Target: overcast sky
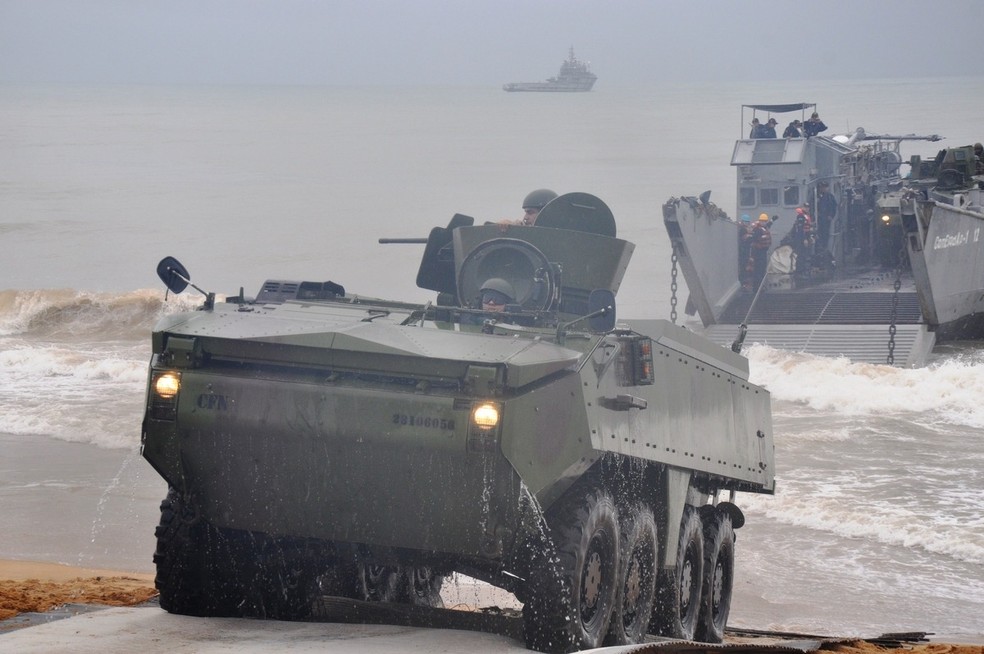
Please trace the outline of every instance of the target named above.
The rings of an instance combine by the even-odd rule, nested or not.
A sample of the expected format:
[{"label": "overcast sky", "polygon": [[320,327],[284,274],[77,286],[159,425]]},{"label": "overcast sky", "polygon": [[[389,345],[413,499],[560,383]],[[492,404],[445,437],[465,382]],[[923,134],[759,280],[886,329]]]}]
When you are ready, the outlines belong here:
[{"label": "overcast sky", "polygon": [[498,85],[511,81],[538,81],[555,74],[571,45],[599,76],[598,87],[681,81],[827,79],[979,75],[984,35],[984,0],[817,0],[808,3],[771,0],[443,0],[0,0],[0,82],[223,83],[359,85]]}]

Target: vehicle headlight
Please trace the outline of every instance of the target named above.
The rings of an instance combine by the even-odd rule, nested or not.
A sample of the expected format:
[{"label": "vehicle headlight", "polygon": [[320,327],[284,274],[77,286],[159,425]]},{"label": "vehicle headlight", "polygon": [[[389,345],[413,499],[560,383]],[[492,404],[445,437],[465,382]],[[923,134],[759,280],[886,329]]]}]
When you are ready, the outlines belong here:
[{"label": "vehicle headlight", "polygon": [[483,431],[489,431],[495,429],[499,423],[500,415],[498,406],[492,403],[483,403],[474,407],[471,415],[471,419],[474,426]]},{"label": "vehicle headlight", "polygon": [[179,372],[167,370],[169,371],[154,371],[151,377],[151,389],[148,409],[152,418],[164,420],[173,420],[176,416],[176,409],[181,383],[181,377]]},{"label": "vehicle headlight", "polygon": [[881,218],[882,222],[887,225],[890,222],[891,218],[888,214],[885,214],[881,216]]},{"label": "vehicle headlight", "polygon": [[475,404],[472,408],[469,423],[467,449],[472,452],[493,451],[498,450],[502,411],[501,403],[484,401]]},{"label": "vehicle headlight", "polygon": [[180,388],[180,378],[179,373],[168,371],[157,376],[154,382],[154,391],[158,397],[164,400],[171,400],[177,395]]}]

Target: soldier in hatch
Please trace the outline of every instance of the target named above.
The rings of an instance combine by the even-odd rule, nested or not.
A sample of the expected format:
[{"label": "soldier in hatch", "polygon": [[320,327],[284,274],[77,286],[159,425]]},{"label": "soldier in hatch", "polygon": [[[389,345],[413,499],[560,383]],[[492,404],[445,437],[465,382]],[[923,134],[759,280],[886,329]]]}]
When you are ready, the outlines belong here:
[{"label": "soldier in hatch", "polygon": [[515,291],[509,282],[500,278],[491,278],[484,282],[480,290],[480,300],[482,309],[487,311],[500,312],[504,311],[506,305],[511,304],[515,302]]}]

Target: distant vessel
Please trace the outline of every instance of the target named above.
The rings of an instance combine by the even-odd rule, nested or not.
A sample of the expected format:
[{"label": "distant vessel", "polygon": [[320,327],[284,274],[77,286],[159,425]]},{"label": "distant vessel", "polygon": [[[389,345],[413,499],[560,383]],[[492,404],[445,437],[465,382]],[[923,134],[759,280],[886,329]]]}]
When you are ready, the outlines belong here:
[{"label": "distant vessel", "polygon": [[[939,136],[868,135],[860,128],[854,134],[834,137],[738,139],[730,162],[737,172],[738,214],[748,214],[753,224],[762,213],[768,215],[772,242],[767,274],[761,284],[742,287],[739,276],[748,269],[736,243],[742,226],[709,201],[709,192],[697,197],[672,198],[663,206],[664,222],[673,245],[674,275],[679,264],[690,293],[687,314],[698,314],[707,337],[738,350],[745,339],[778,348],[867,362],[922,366],[935,344],[947,340],[984,339],[984,237],[984,179],[972,146],[944,148],[931,161],[915,156],[904,162],[899,150],[902,141],[937,141]],[[811,215],[826,188],[837,208],[824,243],[817,236],[816,224],[804,239],[799,208]],[[742,108],[771,115],[812,110],[813,103],[782,105],[747,105]],[[904,178],[898,170],[905,162],[912,169]]]},{"label": "distant vessel", "polygon": [[504,85],[503,89],[508,92],[586,92],[591,90],[597,78],[589,69],[589,64],[577,59],[571,46],[568,59],[562,63],[559,73],[556,77],[549,78],[546,82],[510,83]]}]

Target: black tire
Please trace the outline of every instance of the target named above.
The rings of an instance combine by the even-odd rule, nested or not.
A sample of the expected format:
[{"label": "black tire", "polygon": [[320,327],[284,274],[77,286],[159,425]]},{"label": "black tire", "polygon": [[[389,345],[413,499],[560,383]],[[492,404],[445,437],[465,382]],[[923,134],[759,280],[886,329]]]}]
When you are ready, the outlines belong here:
[{"label": "black tire", "polygon": [[406,594],[406,581],[403,569],[398,566],[385,566],[368,563],[358,564],[358,585],[357,590],[358,594],[356,598],[364,601],[397,602],[404,601]]},{"label": "black tire", "polygon": [[548,521],[553,547],[547,546],[532,565],[527,586],[528,599],[523,608],[525,639],[528,648],[550,653],[560,653],[600,647],[608,630],[618,584],[619,535],[617,510],[611,496],[601,489],[590,488],[566,501]]},{"label": "black tire", "polygon": [[238,553],[240,557],[239,568],[244,571],[241,577],[245,600],[242,606],[244,615],[283,620],[294,620],[307,618],[312,615],[315,601],[320,594],[315,562],[319,559],[297,542],[275,540],[263,535],[255,535],[244,532],[227,532],[230,536],[238,537],[241,541]]},{"label": "black tire", "polygon": [[444,608],[444,603],[440,594],[445,576],[434,572],[432,568],[424,566],[406,568],[406,589],[409,602],[414,605],[438,608]]},{"label": "black tire", "polygon": [[160,605],[169,612],[186,615],[214,617],[257,617],[281,619],[297,619],[311,616],[319,589],[308,551],[293,542],[278,542],[264,535],[235,530],[217,528],[193,512],[176,490],[170,489],[161,506],[161,520],[156,530],[157,544],[154,559],[157,569],[155,584],[160,593]]},{"label": "black tire", "polygon": [[651,626],[658,635],[673,638],[688,640],[694,640],[700,609],[701,587],[703,579],[703,537],[700,517],[692,507],[686,506],[682,517],[675,568],[668,574],[661,574],[659,578],[656,603]]},{"label": "black tire", "polygon": [[644,641],[655,601],[658,552],[657,530],[654,517],[650,508],[641,505],[619,512],[622,519],[620,526],[621,541],[620,550],[621,573],[609,633],[605,642],[610,645],[638,644]]},{"label": "black tire", "polygon": [[734,580],[735,548],[735,537],[731,517],[723,512],[714,512],[705,516],[703,533],[704,543],[704,569],[701,608],[696,633],[697,640],[711,643],[723,642],[725,627],[729,616]]},{"label": "black tire", "polygon": [[160,607],[171,613],[196,616],[238,616],[243,598],[236,581],[237,576],[230,559],[225,559],[226,566],[222,564],[221,555],[229,552],[216,530],[204,520],[195,516],[175,489],[170,489],[160,506],[161,518],[155,533],[157,544],[153,559],[156,566],[155,584],[160,594]]}]

